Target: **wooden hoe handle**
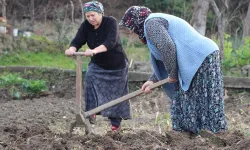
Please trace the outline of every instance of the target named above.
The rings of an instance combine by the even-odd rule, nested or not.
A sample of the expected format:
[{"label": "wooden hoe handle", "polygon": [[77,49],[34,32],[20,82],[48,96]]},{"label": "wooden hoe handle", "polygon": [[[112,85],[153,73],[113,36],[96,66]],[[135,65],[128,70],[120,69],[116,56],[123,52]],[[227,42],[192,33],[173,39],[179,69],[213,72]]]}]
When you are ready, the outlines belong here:
[{"label": "wooden hoe handle", "polygon": [[[96,108],[91,110],[84,113],[84,116],[87,117],[100,112],[101,111],[113,106],[130,99],[134,97],[138,96],[144,93],[141,89],[138,90],[133,92],[116,99],[111,101]],[[168,78],[167,77],[166,79],[159,81],[155,83],[151,86],[150,85],[150,89],[153,89],[162,85],[168,82]]]}]

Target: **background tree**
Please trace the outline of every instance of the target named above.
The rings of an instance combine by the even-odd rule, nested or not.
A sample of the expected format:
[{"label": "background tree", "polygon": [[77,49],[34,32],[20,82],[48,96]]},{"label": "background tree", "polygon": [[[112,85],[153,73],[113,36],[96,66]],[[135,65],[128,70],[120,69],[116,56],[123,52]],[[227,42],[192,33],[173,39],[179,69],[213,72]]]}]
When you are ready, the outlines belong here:
[{"label": "background tree", "polygon": [[192,13],[189,13],[192,9],[193,6],[192,6],[194,2],[198,1],[196,0],[144,0],[144,5],[148,7],[154,12],[161,12],[166,13],[180,17],[188,21],[190,21],[191,17],[192,17]]},{"label": "background tree", "polygon": [[2,4],[2,17],[6,18],[7,20],[6,15],[6,0],[1,0]]},{"label": "background tree", "polygon": [[31,19],[32,31],[34,27],[35,15],[35,4],[34,0],[30,0],[30,7],[31,15]]},{"label": "background tree", "polygon": [[219,46],[222,59],[224,58],[224,35],[227,30],[230,35],[232,35],[236,30],[236,33],[234,34],[238,35],[238,30],[241,30],[242,32],[242,22],[241,15],[242,17],[241,11],[246,5],[249,1],[250,0],[240,0],[236,1],[232,0],[209,0],[210,3],[216,15],[217,19],[217,24],[218,30],[217,28],[218,36]]},{"label": "background tree", "polygon": [[219,9],[217,5],[214,0],[209,0],[210,4],[211,4],[214,11],[217,17],[218,34],[219,46],[220,51],[220,55],[223,60],[224,57],[224,34],[225,18],[224,19],[223,14]]},{"label": "background tree", "polygon": [[72,0],[70,0],[71,10],[71,18],[72,24],[74,27],[74,4]]},{"label": "background tree", "polygon": [[83,22],[85,17],[84,14],[83,5],[81,0],[79,0],[79,6],[81,7],[81,11],[82,21]]},{"label": "background tree", "polygon": [[250,2],[248,2],[248,9],[245,19],[244,17],[243,26],[243,39],[248,36],[250,36]]},{"label": "background tree", "polygon": [[[248,23],[247,21],[250,19],[245,18],[248,6],[246,2],[249,2],[249,0],[212,0],[216,4],[219,14],[216,18],[216,13],[211,13],[213,9],[209,9],[207,17],[206,15],[207,11],[207,4],[209,0],[205,1],[199,0],[135,0],[131,1],[117,0],[102,0],[101,2],[103,3],[105,11],[105,15],[111,15],[117,18],[118,22],[120,20],[127,8],[133,5],[143,5],[148,7],[154,11],[152,12],[162,12],[174,15],[182,18],[191,23],[195,28],[199,32],[204,35],[205,31],[211,31],[211,34],[218,34],[223,40],[223,35],[225,32],[230,34],[234,37],[239,36],[241,40],[243,32],[243,28],[246,28]],[[32,0],[1,0],[1,7],[6,6],[6,16],[9,22],[14,27],[16,22],[23,22],[22,17],[28,15],[32,18],[32,22],[36,21],[38,22],[45,21],[43,22],[51,21],[55,18],[56,10],[63,8],[67,5],[72,7],[74,4],[74,10],[72,13],[72,9],[64,9],[66,15],[65,17],[70,20],[74,19],[77,24],[79,20],[83,22],[84,18],[82,11],[82,5],[78,4],[83,3],[90,1],[88,0],[38,0],[40,1]],[[3,1],[8,5],[2,5]],[[217,19],[219,15],[220,19]],[[243,22],[243,17],[245,19]],[[222,22],[219,24],[217,23]]]},{"label": "background tree", "polygon": [[198,0],[194,2],[194,9],[191,21],[191,25],[202,35],[205,35],[206,31],[207,15],[209,8],[209,2],[207,1],[202,0]]},{"label": "background tree", "polygon": [[147,7],[148,7],[153,11],[158,11],[165,12],[167,9],[167,5],[168,7],[169,0],[145,0],[144,2]]}]

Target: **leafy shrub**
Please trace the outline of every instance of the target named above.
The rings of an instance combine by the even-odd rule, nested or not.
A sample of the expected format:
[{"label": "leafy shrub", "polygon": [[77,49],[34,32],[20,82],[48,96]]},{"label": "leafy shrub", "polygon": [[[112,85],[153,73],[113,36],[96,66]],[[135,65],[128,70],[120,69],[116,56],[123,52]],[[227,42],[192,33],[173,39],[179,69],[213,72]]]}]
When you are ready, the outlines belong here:
[{"label": "leafy shrub", "polygon": [[235,56],[235,52],[233,51],[232,42],[230,40],[230,35],[226,34],[224,36],[224,60],[222,61],[223,67],[224,69],[228,71],[229,70],[234,67],[236,67],[237,63],[237,60],[234,58],[236,58]]},{"label": "leafy shrub", "polygon": [[5,87],[9,89],[10,95],[14,98],[15,98],[19,99],[20,97],[20,93],[18,89],[17,85],[21,85],[24,81],[25,83],[25,79],[24,79],[20,77],[19,78],[19,74],[9,74],[5,76],[3,75],[4,76],[0,76],[0,88]]},{"label": "leafy shrub", "polygon": [[229,70],[233,68],[238,68],[239,70],[244,66],[250,64],[250,53],[249,49],[250,45],[250,37],[245,38],[244,40],[244,44],[239,47],[238,49],[234,50],[233,51],[232,43],[229,39],[230,37],[231,36],[226,34],[224,37],[224,57],[225,55],[223,62],[222,60],[223,67],[223,71],[224,69],[225,74],[229,74],[227,73],[231,71]]},{"label": "leafy shrub", "polygon": [[38,94],[42,91],[47,90],[46,82],[42,80],[26,80],[26,81],[22,83],[22,88],[25,93],[34,94]]},{"label": "leafy shrub", "polygon": [[34,96],[38,95],[42,92],[47,90],[47,87],[45,81],[41,80],[28,80],[21,77],[20,76],[18,73],[10,73],[8,74],[6,73],[0,76],[0,88],[8,88],[11,96],[15,99],[19,99],[23,96]]},{"label": "leafy shrub", "polygon": [[250,64],[250,49],[249,51],[250,45],[250,37],[248,37],[244,39],[244,45],[242,45],[238,50],[237,48],[236,54],[237,58],[238,62],[237,60],[238,65],[242,67],[242,66]]}]

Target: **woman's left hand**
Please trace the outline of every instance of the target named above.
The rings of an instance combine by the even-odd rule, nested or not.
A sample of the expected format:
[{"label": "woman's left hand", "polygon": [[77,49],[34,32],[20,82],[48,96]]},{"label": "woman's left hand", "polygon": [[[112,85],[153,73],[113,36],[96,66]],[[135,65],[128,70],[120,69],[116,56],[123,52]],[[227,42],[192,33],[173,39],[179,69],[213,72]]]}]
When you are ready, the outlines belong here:
[{"label": "woman's left hand", "polygon": [[84,56],[91,57],[95,55],[94,51],[90,49],[86,49],[88,50],[84,51]]}]

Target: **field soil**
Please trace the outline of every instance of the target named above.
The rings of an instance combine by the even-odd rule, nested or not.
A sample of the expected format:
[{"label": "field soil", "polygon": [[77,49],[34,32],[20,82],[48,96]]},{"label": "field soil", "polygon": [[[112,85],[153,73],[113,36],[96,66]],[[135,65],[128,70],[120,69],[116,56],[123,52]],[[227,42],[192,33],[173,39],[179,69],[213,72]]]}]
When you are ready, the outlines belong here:
[{"label": "field soil", "polygon": [[239,91],[230,89],[226,92],[225,101],[225,106],[227,118],[229,125],[229,129],[227,132],[214,134],[207,131],[202,131],[200,135],[194,135],[189,133],[172,131],[169,113],[170,100],[165,95],[161,89],[157,89],[152,93],[148,95],[142,95],[131,99],[132,115],[134,119],[123,121],[120,131],[116,132],[111,132],[109,120],[97,115],[97,123],[92,126],[94,134],[85,136],[84,127],[76,127],[71,135],[69,132],[70,125],[75,119],[75,106],[74,79],[67,84],[73,87],[42,97],[17,100],[12,100],[8,98],[7,90],[1,89],[0,94],[0,150],[81,150],[159,150],[191,150],[195,149],[200,150],[250,150],[250,108],[249,91]]}]

